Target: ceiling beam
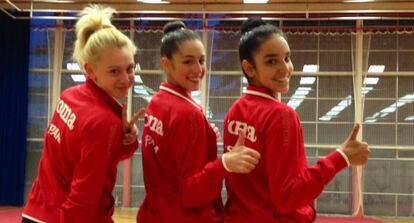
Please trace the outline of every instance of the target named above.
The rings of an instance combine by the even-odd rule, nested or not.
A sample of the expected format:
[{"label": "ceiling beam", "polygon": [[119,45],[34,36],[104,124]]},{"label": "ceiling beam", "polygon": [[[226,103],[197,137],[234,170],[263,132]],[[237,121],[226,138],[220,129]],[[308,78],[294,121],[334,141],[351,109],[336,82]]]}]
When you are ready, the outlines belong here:
[{"label": "ceiling beam", "polygon": [[[351,13],[396,12],[414,12],[414,2],[384,2],[376,3],[372,2],[364,3],[336,3],[310,2],[306,3],[290,3],[246,4],[202,4],[198,3],[190,4],[150,4],[124,3],[108,4],[123,13],[210,13],[307,13],[330,13],[334,12],[343,13]],[[13,3],[23,11],[30,11],[32,6],[34,11],[50,11],[75,12],[79,11],[85,7],[88,3],[50,3],[35,2],[31,3]],[[12,9],[11,5],[5,2],[1,2],[0,8],[7,9]]]}]

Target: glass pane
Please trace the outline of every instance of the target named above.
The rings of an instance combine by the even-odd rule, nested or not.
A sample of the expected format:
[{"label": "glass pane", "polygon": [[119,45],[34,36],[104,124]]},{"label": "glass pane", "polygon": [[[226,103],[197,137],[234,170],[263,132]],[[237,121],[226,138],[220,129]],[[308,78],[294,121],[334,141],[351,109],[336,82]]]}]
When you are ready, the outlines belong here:
[{"label": "glass pane", "polygon": [[27,148],[28,146],[26,161],[26,181],[30,182],[32,183],[37,176],[38,167],[41,156],[42,150],[43,142],[28,141]]},{"label": "glass pane", "polygon": [[161,72],[161,66],[159,62],[160,58],[160,56],[159,49],[138,49],[136,56],[136,60],[135,62],[141,66],[139,67],[143,70],[160,70]]},{"label": "glass pane", "polygon": [[395,200],[395,196],[397,195],[376,195],[366,194],[363,199],[364,207],[364,213],[369,216],[395,216],[395,204],[396,206]]},{"label": "glass pane", "polygon": [[396,49],[397,47],[397,35],[395,34],[369,34],[363,37],[366,40],[369,47],[369,49]]},{"label": "glass pane", "polygon": [[306,99],[297,107],[296,108],[296,112],[300,118],[301,121],[312,121],[314,122],[316,118],[316,100],[314,99]]},{"label": "glass pane", "polygon": [[320,35],[320,49],[323,50],[323,49],[330,50],[334,49],[338,50],[342,49],[343,50],[347,50],[351,51],[352,47],[352,42],[351,40],[352,36],[348,34],[344,34],[346,35]]},{"label": "glass pane", "polygon": [[[79,72],[75,73],[65,73],[61,75],[61,92],[73,86],[83,84],[85,81],[86,77],[83,73]],[[82,77],[81,81],[71,75],[74,75],[78,77]]]},{"label": "glass pane", "polygon": [[324,192],[318,197],[317,202],[317,213],[324,214],[337,214],[348,215],[352,214],[352,194],[332,193],[328,192]]},{"label": "glass pane", "polygon": [[364,124],[363,127],[363,139],[371,145],[394,145],[396,144],[395,133],[395,126],[394,124],[390,125],[378,124]]},{"label": "glass pane", "polygon": [[241,94],[241,86],[242,74],[238,75],[216,75],[212,74],[210,77],[209,95],[212,96],[226,96],[239,97]]},{"label": "glass pane", "polygon": [[335,98],[339,98],[344,99],[350,95],[353,96],[353,83],[352,78],[351,76],[341,77],[335,76],[331,76],[329,77],[319,77],[319,97]]},{"label": "glass pane", "polygon": [[374,65],[384,65],[385,67],[384,71],[387,72],[393,72],[397,71],[397,52],[381,51],[370,51],[368,55],[367,54],[368,63],[369,64],[365,65],[365,59],[364,62],[364,68],[369,69],[369,66]]},{"label": "glass pane", "polygon": [[140,31],[136,32],[134,37],[134,41],[139,51],[147,49],[156,50],[159,52],[160,45],[163,34],[161,30],[156,31],[154,30],[148,31],[150,30],[146,31]]},{"label": "glass pane", "polygon": [[316,143],[316,124],[314,123],[303,123],[303,122],[301,123],[303,134],[305,144],[306,143]]},{"label": "glass pane", "polygon": [[397,108],[395,104],[395,100],[371,100],[367,99],[365,100],[364,109],[364,122],[369,123],[380,122],[391,123],[395,123],[396,119],[396,115],[395,112]]},{"label": "glass pane", "polygon": [[28,77],[28,84],[29,90],[28,88],[29,94],[39,94],[37,93],[47,94],[49,89],[49,76],[47,73],[43,73],[31,72],[30,70]]},{"label": "glass pane", "polygon": [[49,68],[49,51],[51,50],[53,46],[49,46],[49,44],[50,38],[54,38],[54,33],[52,32],[48,32],[47,29],[31,29],[30,36],[30,47],[29,52],[30,56],[29,63],[29,68]]},{"label": "glass pane", "polygon": [[399,195],[397,196],[398,204],[397,202],[398,208],[398,216],[405,217],[411,217],[412,220],[414,213],[413,214],[414,203],[414,195]]},{"label": "glass pane", "polygon": [[398,125],[397,128],[397,144],[399,145],[414,146],[414,123],[410,125]]},{"label": "glass pane", "polygon": [[337,52],[320,52],[320,56],[319,71],[349,71],[349,72],[353,71],[352,56],[352,55],[351,51],[347,52],[339,51],[335,51]]},{"label": "glass pane", "polygon": [[[408,207],[414,205],[406,203],[407,199],[396,195],[392,195],[392,193],[411,194],[413,193],[414,182],[412,180],[414,177],[414,172],[412,170],[414,166],[413,161],[393,160],[370,160],[365,168],[365,174],[364,187],[366,192],[375,193],[369,199],[369,201],[364,201],[365,206],[365,210],[371,209],[373,215],[383,215],[380,211],[386,211],[384,215],[390,214],[389,210],[395,210],[395,206],[394,202],[396,198],[399,205],[398,211],[407,214],[404,210]],[[385,193],[389,194],[393,197],[392,202],[390,198],[385,198]],[[376,205],[373,205],[369,202],[376,202]],[[381,209],[381,207],[388,207],[385,209]]]},{"label": "glass pane", "polygon": [[[396,158],[396,151],[394,150],[387,149],[383,149],[371,148],[370,158],[388,158],[392,159]],[[368,143],[370,143],[369,141]]]},{"label": "glass pane", "polygon": [[[316,91],[317,93],[316,85],[317,81],[316,83],[317,78],[316,77],[304,76],[293,76],[290,81],[289,91],[285,94],[282,94],[282,98],[286,103],[290,105],[291,101],[297,101],[297,100],[301,101],[305,99],[317,98],[316,97]],[[312,79],[313,83],[305,83],[303,82],[310,80],[308,79]],[[299,106],[295,106],[293,107],[297,107]]]},{"label": "glass pane", "polygon": [[76,34],[74,30],[67,30],[63,32],[64,40],[64,45],[63,54],[62,67],[63,69],[67,69],[68,68],[67,64],[70,63],[74,63],[74,61],[72,58],[74,48],[74,44],[76,40]]},{"label": "glass pane", "polygon": [[216,98],[210,97],[209,102],[209,108],[211,111],[211,116],[208,116],[212,119],[217,120],[223,120],[227,112],[230,107],[237,99],[238,98]]},{"label": "glass pane", "polygon": [[334,123],[326,124],[319,123],[318,126],[318,143],[325,144],[341,144],[349,135],[353,127],[353,123],[347,124],[342,124],[338,123],[338,124]]},{"label": "glass pane", "polygon": [[216,71],[237,71],[241,70],[238,53],[236,50],[232,51],[221,51],[215,50],[211,59],[211,70]]},{"label": "glass pane", "polygon": [[[292,51],[299,50],[315,50],[315,52],[318,48],[318,43],[319,39],[318,35],[306,34],[295,34],[289,33],[287,34],[286,34],[289,45]],[[306,41],[303,40],[306,39]]]},{"label": "glass pane", "polygon": [[143,186],[144,184],[143,177],[142,162],[142,158],[141,151],[137,152],[139,153],[134,154],[131,161],[131,170],[136,174],[132,174],[131,177],[131,185],[134,186]]},{"label": "glass pane", "polygon": [[407,71],[414,71],[414,62],[413,64],[414,58],[414,51],[409,51],[411,52],[398,52],[398,71],[402,72]]},{"label": "glass pane", "polygon": [[354,105],[353,101],[351,97],[350,98],[341,100],[335,99],[330,100],[326,99],[320,99],[318,103],[318,113],[319,111],[318,117],[319,121],[323,121],[323,122],[327,121],[340,122],[352,122],[355,120],[354,115]]},{"label": "glass pane", "polygon": [[398,36],[398,48],[403,50],[414,49],[414,44],[413,40],[414,38],[414,34],[412,33],[399,33]]},{"label": "glass pane", "polygon": [[414,123],[414,76],[409,76],[411,77],[398,77],[398,102],[398,122],[401,122]]},{"label": "glass pane", "polygon": [[209,44],[208,49],[213,49],[213,51],[216,49],[228,49],[237,51],[238,49],[239,42],[240,38],[240,33],[238,32],[222,32],[214,31],[213,38],[213,39],[209,41]]},{"label": "glass pane", "polygon": [[[396,95],[396,77],[384,77],[372,76],[368,76],[365,82],[364,86],[368,92],[367,94],[366,92],[366,98],[386,98],[395,99]],[[371,83],[373,84],[369,84],[370,80],[374,80],[374,82]],[[376,78],[379,82],[375,82]]]},{"label": "glass pane", "polygon": [[308,65],[318,65],[318,58],[317,51],[310,52],[294,51],[292,50],[291,54],[291,58],[294,68],[295,71],[302,72],[305,64]]}]

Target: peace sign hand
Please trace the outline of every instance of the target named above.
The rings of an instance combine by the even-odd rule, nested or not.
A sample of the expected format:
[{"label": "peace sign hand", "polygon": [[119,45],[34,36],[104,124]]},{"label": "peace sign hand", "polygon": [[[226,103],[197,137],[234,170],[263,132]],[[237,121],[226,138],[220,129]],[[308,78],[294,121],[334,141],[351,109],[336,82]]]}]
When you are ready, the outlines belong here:
[{"label": "peace sign hand", "polygon": [[131,119],[131,120],[128,121],[127,116],[127,104],[123,104],[122,113],[123,134],[122,142],[124,145],[128,145],[132,143],[137,139],[139,132],[139,131],[135,123],[136,123],[141,116],[145,113],[145,108],[141,108],[136,112],[134,114]]}]

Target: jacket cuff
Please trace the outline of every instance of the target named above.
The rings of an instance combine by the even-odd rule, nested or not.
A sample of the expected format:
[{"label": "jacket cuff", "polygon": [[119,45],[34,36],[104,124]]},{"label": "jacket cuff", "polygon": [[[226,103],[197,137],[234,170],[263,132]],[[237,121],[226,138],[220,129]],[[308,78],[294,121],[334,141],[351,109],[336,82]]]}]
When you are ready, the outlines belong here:
[{"label": "jacket cuff", "polygon": [[350,162],[346,154],[340,149],[336,149],[336,151],[340,153],[342,155],[346,162],[348,167],[350,166]]},{"label": "jacket cuff", "polygon": [[227,172],[231,173],[231,170],[227,167],[224,157],[224,155],[222,155],[221,158],[222,164],[224,168]]},{"label": "jacket cuff", "polygon": [[336,173],[340,171],[348,166],[348,164],[346,160],[340,152],[336,151],[335,151],[326,156],[325,158],[331,162],[335,169]]}]

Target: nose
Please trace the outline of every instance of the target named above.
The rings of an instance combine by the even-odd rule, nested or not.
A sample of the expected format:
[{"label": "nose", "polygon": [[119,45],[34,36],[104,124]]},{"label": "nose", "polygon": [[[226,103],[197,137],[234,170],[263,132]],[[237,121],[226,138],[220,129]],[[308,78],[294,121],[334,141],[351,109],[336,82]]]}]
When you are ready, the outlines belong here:
[{"label": "nose", "polygon": [[132,73],[130,73],[125,70],[125,72],[124,70],[120,76],[120,79],[121,83],[129,85],[134,79],[134,75],[133,71]]},{"label": "nose", "polygon": [[205,69],[205,64],[203,63],[198,62],[196,65],[195,70],[198,74],[203,74],[203,72]]},{"label": "nose", "polygon": [[281,66],[280,71],[284,73],[285,74],[291,74],[293,71],[293,65],[291,61],[284,61],[284,62]]}]

